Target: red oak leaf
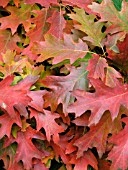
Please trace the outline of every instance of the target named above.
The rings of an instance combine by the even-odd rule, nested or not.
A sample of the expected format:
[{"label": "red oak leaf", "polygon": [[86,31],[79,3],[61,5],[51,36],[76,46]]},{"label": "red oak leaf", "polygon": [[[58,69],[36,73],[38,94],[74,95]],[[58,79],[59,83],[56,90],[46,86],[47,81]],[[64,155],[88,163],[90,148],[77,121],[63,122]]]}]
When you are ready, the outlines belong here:
[{"label": "red oak leaf", "polygon": [[1,159],[3,160],[4,164],[4,168],[8,170],[14,170],[16,168],[18,170],[24,170],[22,163],[17,163],[15,159],[14,160],[15,155],[15,151],[16,147],[14,145],[12,146],[12,145],[6,148],[4,148],[4,151],[0,158]]},{"label": "red oak leaf", "polygon": [[112,50],[107,49],[109,50],[107,50],[108,54],[108,59],[109,57],[112,61],[116,62],[114,63],[119,67],[117,68],[121,68],[119,69],[123,71],[123,72],[128,74],[128,44],[127,46],[128,42],[128,34],[127,34],[123,42],[118,42],[117,46],[119,50],[119,53],[116,53]]},{"label": "red oak leaf", "polygon": [[128,15],[127,13],[128,9],[128,3],[125,1],[122,2],[122,9],[123,10],[119,11],[116,9],[112,0],[103,0],[101,4],[99,4],[95,2],[92,3],[92,5],[87,6],[94,12],[100,15],[101,19],[100,18],[100,22],[106,21],[110,22],[110,26],[108,28],[107,32],[111,33],[112,34],[117,33],[123,31],[125,32],[123,33],[127,33],[128,31],[127,27],[128,27],[127,21],[128,21],[127,15]]},{"label": "red oak leaf", "polygon": [[90,8],[89,10],[88,5],[89,5],[94,1],[92,0],[85,0],[87,1],[83,0],[62,0],[62,3],[66,5],[72,5],[77,6],[81,8],[84,8],[86,12],[90,12]]},{"label": "red oak leaf", "polygon": [[89,132],[86,133],[86,134],[75,141],[74,145],[78,147],[77,157],[79,157],[83,156],[83,152],[88,150],[89,147],[90,149],[94,147],[96,147],[98,153],[100,158],[102,157],[103,153],[105,153],[106,149],[106,142],[108,135],[111,131],[111,127],[112,121],[109,113],[107,114],[105,114],[100,121],[96,126],[91,126]]},{"label": "red oak leaf", "polygon": [[95,15],[89,14],[91,15],[86,14],[84,10],[85,9],[74,8],[73,11],[74,9],[74,14],[69,14],[69,17],[74,20],[78,22],[76,23],[75,23],[74,27],[79,30],[85,33],[86,34],[82,36],[84,36],[83,39],[84,40],[88,41],[92,43],[92,45],[102,47],[100,48],[104,48],[102,46],[102,41],[105,36],[105,34],[101,31],[103,26],[103,23],[99,22],[94,22],[95,18]]},{"label": "red oak leaf", "polygon": [[[3,72],[4,78],[8,76],[13,74],[14,73],[18,73],[22,75],[25,72],[23,71],[26,67],[26,69],[27,74],[30,74],[30,71],[34,76],[34,72],[36,68],[32,68],[34,67],[28,62],[28,58],[22,58],[21,54],[20,56],[19,54],[17,58],[16,53],[16,51],[7,50],[5,54],[2,53],[2,57],[3,63],[1,60],[0,71],[2,74]],[[3,76],[2,77],[3,79]]]},{"label": "red oak leaf", "polygon": [[[9,49],[12,50],[16,50],[19,54],[21,50],[19,47],[18,47],[16,43],[20,41],[20,39],[17,35],[16,33],[13,37],[10,31],[8,30],[0,30],[0,40],[1,38],[0,45],[0,56],[1,56],[1,53],[5,53],[7,49],[8,51]],[[1,60],[3,59],[0,57],[0,61]]]},{"label": "red oak leaf", "polygon": [[47,170],[49,169],[45,167],[44,164],[40,162],[41,163],[39,163],[34,166],[34,170]]},{"label": "red oak leaf", "polygon": [[60,62],[66,59],[70,59],[71,63],[75,62],[77,58],[83,58],[86,54],[88,52],[88,48],[86,44],[86,43],[81,40],[80,39],[78,43],[76,43],[72,40],[71,35],[64,34],[64,40],[60,40],[52,35],[46,34],[45,37],[45,42],[38,42],[34,43],[33,47],[31,49],[34,54],[42,54],[37,58],[37,62],[41,62],[47,59],[52,58],[53,58],[53,64],[59,63]]},{"label": "red oak leaf", "polygon": [[76,132],[73,128],[69,128],[71,129],[64,135],[60,135],[60,139],[58,145],[63,151],[64,153],[68,155],[69,154],[77,150],[77,147],[73,145],[74,141],[78,138],[78,135],[79,137],[81,132],[80,129],[78,133],[78,131]]},{"label": "red oak leaf", "polygon": [[1,116],[0,117],[0,125],[1,123],[0,132],[0,140],[4,135],[8,135],[6,136],[10,137],[11,130],[12,128],[12,126],[15,122],[18,126],[22,127],[21,118],[20,120],[20,115],[17,111],[15,114],[15,118],[13,118],[7,113],[6,113]]},{"label": "red oak leaf", "polygon": [[11,0],[1,0],[0,2],[0,6],[6,7],[7,5],[10,1]]},{"label": "red oak leaf", "polygon": [[14,106],[15,107],[19,110],[19,113],[21,110],[25,110],[25,108],[31,100],[31,98],[27,96],[27,92],[33,83],[34,84],[37,80],[38,78],[33,76],[29,76],[24,79],[25,80],[20,81],[17,85],[13,86],[11,86],[11,84],[13,80],[14,77],[13,76],[9,76],[0,82],[0,107],[5,110],[7,111],[10,116],[10,117],[15,119],[16,114],[14,110]]},{"label": "red oak leaf", "polygon": [[70,158],[70,156],[65,154],[65,150],[63,148],[56,144],[52,142],[51,141],[51,145],[54,150],[56,159],[59,159],[59,155],[65,164],[69,164]]},{"label": "red oak leaf", "polygon": [[29,106],[30,106],[37,110],[41,112],[43,111],[43,107],[44,103],[43,96],[46,92],[44,89],[44,91],[38,90],[40,91],[30,91],[27,93],[28,95],[32,100],[29,104]]},{"label": "red oak leaf", "polygon": [[13,35],[16,32],[17,28],[20,24],[24,24],[23,25],[25,29],[27,33],[28,32],[31,25],[31,22],[29,20],[31,17],[33,6],[25,4],[23,4],[22,3],[21,8],[17,8],[16,6],[7,6],[6,10],[10,12],[11,14],[8,16],[0,18],[1,28],[2,29],[10,28],[12,32]]},{"label": "red oak leaf", "polygon": [[124,129],[116,135],[114,135],[110,138],[109,142],[113,144],[114,144],[114,146],[112,150],[110,152],[107,159],[112,160],[112,164],[110,169],[117,169],[121,168],[122,170],[126,170],[128,167],[128,153],[127,155],[128,151],[128,118],[124,118],[123,121],[124,123],[125,121],[126,125]]},{"label": "red oak leaf", "polygon": [[34,10],[34,13],[38,15],[37,16],[33,18],[30,19],[30,22],[35,24],[35,27],[32,29],[28,31],[26,35],[29,36],[31,42],[40,41],[44,40],[44,34],[48,31],[49,27],[48,23],[46,22],[49,17],[51,16],[52,12],[53,11],[46,9],[48,8],[45,8],[39,11],[40,10]]},{"label": "red oak leaf", "polygon": [[116,85],[117,79],[123,79],[120,73],[117,71],[112,67],[108,66],[107,69],[105,79],[105,84],[110,87],[115,87]]},{"label": "red oak leaf", "polygon": [[[0,6],[6,7],[9,2],[11,1],[9,0],[1,0],[0,2]],[[16,6],[18,7],[18,5],[20,1],[18,0],[13,0]]]},{"label": "red oak leaf", "polygon": [[110,164],[111,166],[110,162],[108,162],[104,160],[98,160],[98,170],[110,170]]},{"label": "red oak leaf", "polygon": [[[1,159],[4,159],[7,169],[10,168],[10,170],[15,167],[19,167],[19,170],[20,170],[20,167],[22,167],[19,163],[20,160],[24,161],[23,162],[24,168],[22,169],[28,169],[28,170],[32,168],[33,163],[32,159],[35,158],[41,159],[44,155],[45,158],[45,153],[38,150],[32,142],[32,140],[33,138],[43,140],[45,140],[45,138],[43,134],[33,129],[30,126],[23,131],[18,131],[17,133],[17,137],[15,138],[14,139],[11,135],[10,138],[5,138],[5,142],[3,148],[4,146],[4,158]],[[16,142],[18,143],[18,147],[17,147],[13,144],[14,145],[10,145],[13,143]],[[10,161],[8,161],[8,160],[8,155],[10,159]]]},{"label": "red oak leaf", "polygon": [[65,13],[62,11],[54,11],[53,15],[49,18],[48,17],[47,23],[48,21],[51,25],[49,31],[46,33],[51,34],[60,39],[63,37],[63,30],[65,27],[66,22],[63,15]]},{"label": "red oak leaf", "polygon": [[57,0],[42,0],[44,1],[40,0],[25,0],[25,3],[29,4],[33,4],[38,3],[43,6],[48,7],[51,5],[49,4],[54,4],[58,5]]},{"label": "red oak leaf", "polygon": [[30,59],[31,60],[35,60],[36,61],[38,57],[37,55],[32,53],[31,49],[33,45],[33,41],[32,43],[31,40],[29,46],[23,49],[22,52],[23,55],[27,55]]},{"label": "red oak leaf", "polygon": [[114,87],[116,86],[117,78],[123,79],[122,78],[121,74],[112,67],[108,66],[107,61],[106,59],[101,57],[98,55],[93,55],[93,58],[89,60],[89,63],[86,69],[89,71],[88,78],[91,77],[96,79],[99,78],[104,82],[107,86]]},{"label": "red oak leaf", "polygon": [[97,124],[105,111],[108,110],[111,112],[112,120],[113,120],[118,116],[119,110],[121,105],[124,105],[126,108],[128,105],[128,85],[122,85],[118,83],[118,84],[116,87],[112,88],[107,86],[101,81],[97,79],[93,79],[92,77],[91,82],[91,84],[95,87],[96,91],[97,92],[93,93],[86,92],[82,90],[77,90],[73,92],[73,96],[75,96],[77,100],[77,101],[69,106],[68,111],[71,112],[75,112],[76,116],[77,117],[81,116],[85,111],[90,110],[92,111],[92,113],[89,119],[90,125],[94,123],[95,124]]},{"label": "red oak leaf", "polygon": [[72,121],[74,123],[78,126],[87,126],[89,122],[89,118],[90,114],[89,111],[87,114],[87,112],[81,115],[81,116],[76,118],[76,119]]},{"label": "red oak leaf", "polygon": [[44,106],[46,107],[50,106],[53,112],[54,111],[55,111],[57,107],[60,103],[63,104],[63,110],[66,115],[68,113],[67,110],[68,105],[73,101],[74,101],[74,98],[71,97],[71,91],[75,89],[81,89],[86,90],[88,82],[86,78],[87,76],[87,71],[85,70],[86,66],[86,64],[83,64],[83,65],[77,68],[71,67],[70,70],[70,74],[66,76],[47,76],[42,82],[44,85],[45,86],[51,89],[52,91],[47,93],[44,96],[45,102]]},{"label": "red oak leaf", "polygon": [[56,119],[60,117],[59,114],[53,113],[49,112],[51,111],[43,110],[43,113],[39,112],[35,111],[37,110],[30,109],[31,113],[30,115],[31,119],[33,117],[35,117],[37,124],[37,131],[38,131],[43,127],[45,130],[47,139],[50,143],[51,137],[53,137],[53,141],[56,143],[58,143],[59,139],[59,133],[64,132],[64,128],[63,127],[58,125],[55,120]]},{"label": "red oak leaf", "polygon": [[36,134],[37,132],[33,129],[30,127],[28,127],[25,132],[18,132],[17,134],[17,138],[14,140],[18,143],[18,147],[16,151],[15,159],[18,163],[21,159],[23,162],[25,170],[26,169],[31,169],[32,167],[32,158],[36,158],[41,159],[43,155],[43,153],[38,150],[34,145],[32,142],[32,138],[35,138],[44,140],[45,138],[41,135]]},{"label": "red oak leaf", "polygon": [[89,63],[86,69],[89,71],[88,77],[91,77],[97,79],[97,78],[101,78],[102,82],[104,80],[105,76],[105,69],[108,65],[106,59],[101,57],[100,56],[96,54],[97,55],[93,55],[93,58],[89,60]]},{"label": "red oak leaf", "polygon": [[97,164],[98,164],[96,159],[90,150],[89,149],[86,153],[85,151],[83,157],[78,158],[74,155],[70,161],[71,164],[75,164],[74,170],[87,170],[88,169],[88,165],[90,165],[96,170],[98,170]]}]

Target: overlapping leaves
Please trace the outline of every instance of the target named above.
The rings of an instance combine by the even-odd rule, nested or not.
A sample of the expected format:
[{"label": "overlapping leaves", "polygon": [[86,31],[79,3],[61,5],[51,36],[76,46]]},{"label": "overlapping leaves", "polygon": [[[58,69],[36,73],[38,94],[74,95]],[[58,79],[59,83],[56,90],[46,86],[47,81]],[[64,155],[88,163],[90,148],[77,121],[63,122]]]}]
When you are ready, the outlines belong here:
[{"label": "overlapping leaves", "polygon": [[38,0],[5,0],[0,1],[0,35],[1,39],[0,44],[0,141],[0,158],[3,162],[5,169],[11,170],[15,169],[22,170],[53,169],[53,164],[56,169],[79,170],[96,170],[100,169],[115,170],[120,168],[124,170],[128,168],[127,156],[128,140],[127,130],[128,102],[128,54],[127,50],[128,34],[128,2],[124,0],[117,3],[113,0],[104,0],[100,1],[92,0],[70,0],[44,0],[46,1]]}]

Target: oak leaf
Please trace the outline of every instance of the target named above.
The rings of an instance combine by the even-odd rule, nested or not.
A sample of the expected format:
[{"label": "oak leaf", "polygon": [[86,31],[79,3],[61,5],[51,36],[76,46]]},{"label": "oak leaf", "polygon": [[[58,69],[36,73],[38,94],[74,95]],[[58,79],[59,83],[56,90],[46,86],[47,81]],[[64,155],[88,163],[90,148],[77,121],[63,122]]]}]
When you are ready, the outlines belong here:
[{"label": "oak leaf", "polygon": [[1,132],[0,135],[0,140],[4,135],[8,135],[6,136],[10,137],[11,130],[12,128],[12,126],[15,122],[18,126],[22,127],[21,118],[20,120],[20,115],[17,111],[15,114],[15,118],[12,118],[8,113],[4,113],[4,114],[0,116],[0,125],[1,123],[0,132]]},{"label": "oak leaf", "polygon": [[44,1],[40,0],[25,0],[25,3],[30,4],[32,4],[39,3],[39,4],[48,8],[50,5],[51,4],[53,4],[58,5],[57,0],[42,0]]},{"label": "oak leaf", "polygon": [[118,78],[122,79],[122,78],[121,74],[112,67],[109,66],[106,59],[96,54],[93,54],[93,58],[89,60],[88,65],[86,69],[89,71],[88,78],[90,77],[93,78],[97,79],[100,78],[107,86],[114,87],[116,86],[116,83]]},{"label": "oak leaf", "polygon": [[9,31],[11,30],[0,30],[0,40],[1,38],[0,45],[0,60],[2,60],[1,55],[1,53],[6,53],[6,50],[16,50],[18,54],[19,52],[20,54],[21,50],[17,45],[17,42],[21,41],[20,40],[20,39],[17,34],[16,34],[12,36],[11,32]]},{"label": "oak leaf", "polygon": [[69,17],[74,20],[78,22],[79,23],[75,24],[75,28],[80,30],[86,33],[88,35],[83,38],[83,39],[89,41],[94,45],[97,46],[102,47],[101,43],[103,38],[105,37],[105,35],[101,30],[103,26],[103,23],[99,22],[94,22],[95,17],[96,16],[92,14],[88,15],[84,13],[86,12],[82,9],[76,8],[74,8],[75,14],[69,14]]},{"label": "oak leaf", "polygon": [[66,115],[67,113],[67,109],[68,105],[74,101],[74,98],[71,97],[71,91],[77,89],[86,90],[87,88],[88,82],[86,78],[87,77],[86,64],[83,64],[83,65],[77,68],[73,67],[69,68],[70,72],[70,74],[66,76],[47,76],[42,82],[44,86],[50,88],[51,90],[51,92],[47,92],[44,96],[45,101],[44,106],[45,107],[51,106],[52,111],[55,111],[57,107],[60,103],[63,104],[63,110]]},{"label": "oak leaf", "polygon": [[16,114],[14,108],[15,107],[19,109],[19,111],[23,109],[24,111],[26,108],[26,107],[31,100],[31,98],[27,96],[27,92],[33,83],[34,84],[37,80],[38,78],[33,76],[29,76],[24,79],[14,86],[11,86],[11,84],[14,78],[13,76],[9,76],[0,82],[0,107],[5,110],[7,111],[10,116],[10,117],[15,118]]},{"label": "oak leaf", "polygon": [[51,112],[47,110],[43,110],[43,114],[42,112],[37,112],[36,110],[32,109],[30,109],[31,113],[30,115],[31,119],[33,117],[35,117],[37,124],[36,128],[38,132],[42,127],[45,129],[47,139],[50,143],[51,137],[53,137],[53,141],[56,143],[58,143],[59,139],[59,133],[64,132],[64,128],[63,127],[58,125],[55,120],[56,119],[60,117],[59,114],[53,113],[51,113]]},{"label": "oak leaf", "polygon": [[115,65],[119,66],[117,67],[121,69],[124,74],[128,74],[128,56],[127,58],[128,54],[128,45],[127,47],[128,39],[128,34],[127,34],[124,40],[123,41],[122,43],[121,41],[117,43],[117,47],[119,51],[118,53],[117,53],[110,49],[107,49],[108,54],[108,58],[110,58],[115,64]]},{"label": "oak leaf", "polygon": [[14,73],[18,73],[24,77],[24,71],[22,70],[26,69],[26,73],[25,76],[29,75],[31,72],[33,75],[34,71],[33,67],[28,61],[28,59],[19,55],[19,57],[16,56],[16,51],[7,50],[5,54],[3,52],[2,55],[2,60],[0,64],[1,64],[0,67],[0,72],[4,74],[4,78],[8,76],[13,74]]},{"label": "oak leaf", "polygon": [[96,79],[99,78],[103,81],[105,77],[105,68],[107,68],[108,64],[107,65],[107,60],[106,59],[99,56],[100,55],[95,54],[94,56],[93,54],[93,58],[89,60],[89,62],[87,68],[86,68],[89,72],[88,77],[91,77]]},{"label": "oak leaf", "polygon": [[121,168],[122,170],[126,170],[128,167],[128,153],[127,155],[128,149],[128,132],[127,134],[128,130],[128,118],[124,118],[122,121],[126,123],[126,125],[124,129],[120,132],[117,134],[112,136],[109,140],[110,143],[114,144],[113,148],[110,152],[107,159],[112,160],[112,164],[110,168],[111,169],[117,169]]},{"label": "oak leaf", "polygon": [[110,23],[110,25],[107,29],[107,32],[112,33],[110,34],[118,33],[122,31],[126,34],[127,32],[128,34],[128,21],[127,23],[128,19],[127,17],[128,13],[128,3],[125,1],[122,2],[122,9],[121,11],[117,11],[117,9],[116,9],[112,0],[103,0],[101,4],[99,4],[95,2],[92,3],[92,5],[87,6],[94,12],[100,15],[100,18],[101,16],[100,22],[104,22],[106,21]]},{"label": "oak leaf", "polygon": [[2,159],[4,163],[4,168],[10,170],[14,170],[15,168],[19,170],[23,170],[24,169],[22,163],[21,162],[17,163],[15,159],[16,145],[17,144],[13,144],[3,149],[3,152],[1,156],[0,155],[0,159]]},{"label": "oak leaf", "polygon": [[40,162],[41,163],[39,163],[34,166],[34,170],[40,170],[38,169],[43,170],[48,170],[48,168],[46,168],[44,164]]},{"label": "oak leaf", "polygon": [[[11,1],[9,0],[1,0],[0,2],[0,6],[4,7],[8,6],[6,5]],[[18,5],[20,1],[18,0],[13,0],[15,5],[18,7]]]},{"label": "oak leaf", "polygon": [[0,18],[1,28],[2,29],[10,28],[12,32],[13,35],[17,30],[17,29],[20,24],[24,24],[23,25],[25,29],[27,33],[28,32],[30,27],[31,27],[31,22],[29,20],[31,17],[32,13],[32,9],[33,9],[35,8],[31,5],[25,4],[21,4],[21,8],[17,8],[16,6],[7,6],[6,8],[7,12],[8,10],[11,14],[8,16]]},{"label": "oak leaf", "polygon": [[[36,158],[41,159],[43,155],[43,153],[38,150],[34,145],[32,142],[32,138],[36,138],[36,131],[30,127],[28,127],[25,132],[18,132],[17,134],[17,138],[14,140],[18,143],[18,147],[16,151],[15,159],[18,163],[21,159],[23,162],[25,170],[26,169],[31,169],[32,167],[32,158]],[[42,138],[40,135],[40,139],[44,140],[44,139],[43,135]]]},{"label": "oak leaf", "polygon": [[50,34],[51,34],[60,39],[63,37],[63,30],[65,27],[66,22],[63,15],[64,15],[64,12],[60,10],[61,11],[54,10],[56,11],[54,11],[52,16],[48,18],[47,23],[48,21],[51,25],[50,28],[47,33]]},{"label": "oak leaf", "polygon": [[86,44],[81,40],[80,39],[78,43],[75,43],[72,39],[70,35],[64,34],[64,40],[60,40],[52,35],[47,34],[46,36],[45,34],[45,41],[43,42],[38,42],[34,43],[33,47],[31,49],[33,53],[38,54],[42,54],[37,58],[37,62],[41,62],[50,58],[53,58],[53,62],[51,63],[55,64],[60,62],[66,59],[70,59],[71,63],[75,62],[78,58],[83,58],[86,54],[88,52],[88,48]]},{"label": "oak leaf", "polygon": [[124,105],[126,108],[128,105],[128,85],[121,85],[119,82],[118,85],[113,88],[107,86],[101,81],[97,79],[90,78],[91,85],[92,84],[95,88],[96,92],[92,93],[86,92],[82,90],[76,90],[71,94],[76,97],[77,101],[69,106],[68,110],[71,114],[71,112],[75,112],[76,116],[77,117],[81,116],[85,111],[90,110],[92,111],[91,115],[89,119],[89,123],[90,125],[94,123],[95,124],[97,124],[99,121],[104,112],[108,110],[111,112],[112,120],[113,120],[118,116],[119,110],[121,105]]},{"label": "oak leaf", "polygon": [[89,131],[81,137],[75,141],[74,145],[78,147],[77,157],[79,157],[83,156],[83,152],[88,150],[89,147],[90,149],[94,147],[96,147],[98,153],[100,158],[102,157],[103,153],[105,153],[106,149],[106,142],[108,135],[111,131],[111,127],[112,121],[109,113],[106,113],[102,118],[97,125],[95,125],[91,126]]},{"label": "oak leaf", "polygon": [[53,12],[52,12],[46,8],[43,9],[39,11],[40,10],[34,10],[34,14],[38,16],[34,16],[36,17],[30,19],[30,22],[34,24],[35,24],[33,28],[28,31],[26,35],[29,37],[31,42],[39,41],[43,41],[44,40],[44,36],[46,32],[47,32],[49,28],[49,23],[48,25],[47,19],[51,16]]},{"label": "oak leaf", "polygon": [[78,158],[74,155],[70,161],[71,164],[75,164],[74,170],[87,170],[88,169],[88,165],[91,165],[94,169],[98,170],[97,163],[97,161],[95,157],[89,149],[86,153],[85,151],[83,157]]},{"label": "oak leaf", "polygon": [[42,112],[43,111],[43,107],[44,103],[43,97],[46,92],[44,89],[44,91],[38,90],[40,91],[30,91],[26,94],[33,100],[29,103],[29,107],[30,106],[38,111]]},{"label": "oak leaf", "polygon": [[85,0],[87,1],[83,0],[62,0],[62,3],[66,5],[71,5],[78,6],[80,8],[85,9],[86,12],[90,12],[90,8],[89,10],[88,5],[89,5],[94,1],[92,0]]}]

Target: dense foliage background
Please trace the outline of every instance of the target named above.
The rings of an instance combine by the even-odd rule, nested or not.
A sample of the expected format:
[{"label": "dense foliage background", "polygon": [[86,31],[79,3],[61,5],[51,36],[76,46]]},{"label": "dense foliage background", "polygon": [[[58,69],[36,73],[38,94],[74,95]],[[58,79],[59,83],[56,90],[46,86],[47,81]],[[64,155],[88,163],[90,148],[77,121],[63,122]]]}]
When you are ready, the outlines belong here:
[{"label": "dense foliage background", "polygon": [[0,149],[1,169],[10,170],[90,170],[126,170],[128,166],[128,83],[128,2],[124,0],[24,0],[1,0],[0,3],[0,100]]}]

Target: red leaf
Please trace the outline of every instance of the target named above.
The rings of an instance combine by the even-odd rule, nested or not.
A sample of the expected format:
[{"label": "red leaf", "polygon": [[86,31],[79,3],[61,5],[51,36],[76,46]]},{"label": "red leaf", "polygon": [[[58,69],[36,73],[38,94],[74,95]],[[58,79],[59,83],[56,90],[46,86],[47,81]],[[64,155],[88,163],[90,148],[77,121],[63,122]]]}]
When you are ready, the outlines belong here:
[{"label": "red leaf", "polygon": [[31,76],[26,77],[24,80],[20,81],[17,85],[13,86],[11,86],[11,84],[13,80],[14,77],[13,76],[9,76],[0,82],[0,107],[5,110],[7,111],[11,118],[15,118],[16,115],[13,107],[15,107],[20,110],[19,111],[27,109],[25,108],[31,100],[30,97],[27,96],[27,92],[31,86],[31,85],[35,83],[37,79],[37,77]]},{"label": "red leaf", "polygon": [[59,139],[59,133],[64,132],[64,131],[63,127],[58,125],[55,121],[55,119],[60,117],[59,114],[53,113],[49,112],[51,111],[43,110],[43,113],[37,112],[36,110],[30,109],[31,113],[31,118],[34,117],[35,117],[37,124],[37,131],[38,131],[43,127],[45,130],[47,139],[50,143],[51,137],[51,136],[53,137],[53,141],[56,143],[58,143]]},{"label": "red leaf", "polygon": [[31,41],[32,42],[39,41],[43,41],[44,39],[44,35],[48,30],[49,27],[47,21],[46,23],[47,19],[51,16],[51,11],[46,8],[47,9],[43,9],[39,11],[38,10],[34,10],[34,13],[38,14],[37,15],[37,16],[31,19],[30,18],[30,22],[35,24],[35,27],[29,31],[28,31],[26,35],[29,36],[29,37]]},{"label": "red leaf", "polygon": [[92,111],[92,113],[89,120],[90,121],[90,125],[94,123],[97,124],[105,111],[108,110],[111,112],[112,120],[113,120],[118,116],[120,105],[128,106],[128,86],[119,84],[116,87],[112,88],[105,86],[104,83],[97,79],[91,79],[91,83],[92,83],[96,90],[96,92],[95,93],[91,93],[80,90],[77,90],[73,92],[73,94],[77,99],[77,101],[71,105],[69,106],[68,111],[71,112],[75,112],[77,117],[81,116],[85,111],[90,110]]},{"label": "red leaf", "polygon": [[31,13],[32,9],[34,9],[32,5],[23,4],[22,3],[21,8],[17,8],[16,6],[7,6],[6,8],[7,12],[8,10],[11,14],[8,16],[0,18],[1,28],[2,29],[10,28],[12,32],[13,35],[15,33],[17,29],[20,24],[23,24],[24,27],[26,32],[28,32],[30,27],[31,27],[31,22],[29,21],[31,17],[32,11]]},{"label": "red leaf", "polygon": [[[10,1],[11,0],[1,0],[0,2],[0,6],[6,7],[7,5]],[[19,1],[20,0],[13,0],[16,6],[18,7]]]},{"label": "red leaf", "polygon": [[71,93],[72,90],[77,89],[81,89],[86,90],[88,82],[87,84],[87,80],[86,78],[87,74],[87,71],[85,70],[86,66],[86,63],[85,65],[83,64],[82,66],[77,68],[71,67],[70,70],[70,74],[66,76],[47,76],[42,82],[44,85],[52,90],[51,92],[46,93],[46,95],[44,95],[45,103],[45,107],[51,106],[52,111],[55,111],[57,107],[60,103],[63,104],[63,110],[66,115],[67,113],[67,108],[70,103],[74,101],[74,98],[72,98]]},{"label": "red leaf", "polygon": [[89,60],[89,63],[86,69],[89,71],[88,77],[95,78],[95,79],[100,78],[107,86],[114,87],[116,86],[117,78],[123,79],[122,78],[122,77],[120,73],[116,71],[113,67],[108,66],[107,61],[106,59],[101,57],[98,55],[93,55],[93,58]]},{"label": "red leaf", "polygon": [[70,129],[66,134],[62,135],[60,135],[60,139],[58,144],[62,150],[63,150],[66,155],[67,155],[77,150],[77,147],[73,145],[74,143],[75,140],[76,142],[76,138],[77,140],[81,133],[80,129],[79,132],[74,130],[75,129],[71,128]]},{"label": "red leaf", "polygon": [[46,60],[50,58],[53,58],[53,64],[56,64],[66,59],[70,59],[71,63],[75,62],[78,58],[83,58],[86,54],[88,52],[88,48],[86,44],[86,43],[81,40],[80,39],[78,43],[75,43],[72,39],[70,35],[66,34],[64,34],[64,40],[60,40],[52,35],[46,34],[45,37],[45,42],[38,42],[34,43],[33,47],[31,49],[34,54],[42,54],[37,58],[37,62],[44,62],[42,61]]},{"label": "red leaf", "polygon": [[57,12],[59,11],[54,11],[53,15],[49,18],[48,17],[47,23],[48,21],[51,25],[50,30],[46,33],[51,34],[55,36],[60,39],[63,37],[63,30],[65,27],[66,22],[63,15],[65,13],[63,11]]},{"label": "red leaf", "polygon": [[15,153],[16,145],[14,144],[15,145],[8,146],[8,147],[3,149],[2,147],[1,150],[2,151],[4,151],[0,153],[2,153],[0,157],[0,159],[2,159],[4,163],[4,168],[8,170],[14,170],[14,168],[17,168],[17,170],[24,170],[22,164],[23,163],[17,163],[14,157],[15,157]]},{"label": "red leaf", "polygon": [[49,4],[54,4],[58,5],[57,0],[42,0],[44,1],[40,0],[25,0],[25,3],[29,4],[33,4],[38,3],[43,6],[48,7],[51,5]]},{"label": "red leaf", "polygon": [[0,125],[1,123],[0,132],[0,140],[4,135],[8,135],[6,136],[10,137],[11,130],[12,128],[12,126],[15,122],[18,126],[22,127],[21,118],[20,120],[20,115],[17,111],[15,114],[15,118],[13,118],[9,115],[8,114],[8,113],[3,114],[5,115],[0,116]]},{"label": "red leaf", "polygon": [[[18,147],[16,151],[15,159],[18,163],[21,159],[23,162],[25,170],[26,169],[31,169],[32,167],[32,158],[36,158],[41,159],[41,158],[43,155],[43,153],[38,150],[34,145],[32,142],[32,138],[35,138],[36,131],[34,130],[30,127],[29,126],[25,132],[18,132],[17,134],[17,138],[14,140],[18,143]],[[42,140],[44,139],[42,136]]]},{"label": "red leaf", "polygon": [[49,169],[45,167],[44,164],[40,162],[41,163],[39,163],[34,166],[34,170],[47,170]]},{"label": "red leaf", "polygon": [[111,166],[110,162],[108,162],[104,160],[98,160],[98,170],[110,170],[110,164]]},{"label": "red leaf", "polygon": [[63,4],[68,5],[72,5],[77,6],[81,8],[84,8],[86,12],[90,12],[90,8],[89,10],[88,5],[92,3],[94,1],[92,0],[85,0],[87,1],[83,0],[62,0]]},{"label": "red leaf", "polygon": [[90,72],[89,73],[88,76],[96,79],[99,78],[101,78],[102,82],[104,80],[105,76],[105,70],[104,70],[108,65],[106,59],[105,59],[101,57],[98,56],[100,55],[93,55],[93,58],[89,60],[89,63],[86,69]]},{"label": "red leaf", "polygon": [[63,162],[68,165],[69,163],[70,158],[69,155],[67,155],[65,154],[65,150],[61,147],[59,145],[55,144],[52,142],[51,145],[54,150],[57,161],[59,159],[59,155],[60,156]]},{"label": "red leaf", "polygon": [[29,106],[30,106],[37,110],[41,112],[43,111],[43,107],[44,103],[43,96],[46,92],[44,89],[44,91],[38,90],[40,91],[30,91],[27,93],[28,95],[32,100],[29,104]]},{"label": "red leaf", "polygon": [[23,165],[20,163],[18,163],[14,161],[15,162],[11,165],[13,166],[11,166],[6,170],[15,170],[13,169],[20,170],[24,170]]},{"label": "red leaf", "polygon": [[108,58],[109,58],[117,64],[115,65],[119,65],[118,66],[124,73],[128,74],[128,56],[127,58],[128,54],[128,45],[127,47],[128,41],[128,36],[127,34],[123,42],[119,42],[117,45],[118,49],[119,49],[119,53],[115,53],[114,51],[108,49],[107,51],[109,55],[108,54]]},{"label": "red leaf", "polygon": [[79,118],[78,116],[75,120],[71,121],[76,124],[78,126],[87,126],[89,122],[89,119],[90,113],[86,113],[82,114]]},{"label": "red leaf", "polygon": [[[19,53],[21,50],[17,45],[16,43],[20,41],[20,39],[17,35],[16,33],[13,37],[12,35],[10,31],[11,30],[0,30],[0,40],[1,38],[0,45],[0,56],[1,56],[1,53],[5,53],[7,49],[8,51],[10,49],[11,50],[15,50]],[[1,60],[3,59],[0,58],[0,59]]]},{"label": "red leaf", "polygon": [[127,155],[128,151],[128,118],[124,118],[124,120],[122,120],[126,123],[126,127],[120,132],[116,135],[114,135],[110,138],[109,142],[113,144],[114,144],[114,146],[112,150],[110,152],[108,156],[108,159],[111,160],[112,160],[111,170],[112,169],[117,169],[121,168],[122,170],[126,170],[128,167],[128,153]]},{"label": "red leaf", "polygon": [[91,126],[89,132],[86,133],[86,134],[75,141],[74,145],[78,147],[78,150],[77,157],[79,157],[83,156],[83,152],[88,150],[89,147],[91,150],[91,148],[96,147],[98,153],[100,158],[102,157],[103,153],[105,153],[106,147],[106,142],[108,135],[111,131],[111,127],[112,121],[110,115],[111,114],[105,114],[98,124],[95,126]]},{"label": "red leaf", "polygon": [[110,25],[107,29],[109,30],[106,32],[112,33],[110,34],[118,33],[122,31],[125,33],[127,33],[127,25],[128,27],[127,22],[128,20],[127,15],[128,3],[125,1],[122,2],[122,7],[121,11],[119,11],[116,9],[112,0],[103,0],[101,4],[99,4],[95,2],[92,3],[92,5],[87,6],[94,12],[100,15],[101,19],[100,18],[100,22],[106,21],[110,23]]},{"label": "red leaf", "polygon": [[98,170],[97,164],[98,164],[96,159],[90,150],[89,149],[86,153],[85,151],[83,157],[77,158],[76,158],[75,154],[70,161],[71,164],[75,164],[74,170],[87,170],[88,169],[88,165],[90,165],[96,170]]},{"label": "red leaf", "polygon": [[1,0],[0,2],[0,6],[6,7],[6,6],[9,2],[11,0]]}]

